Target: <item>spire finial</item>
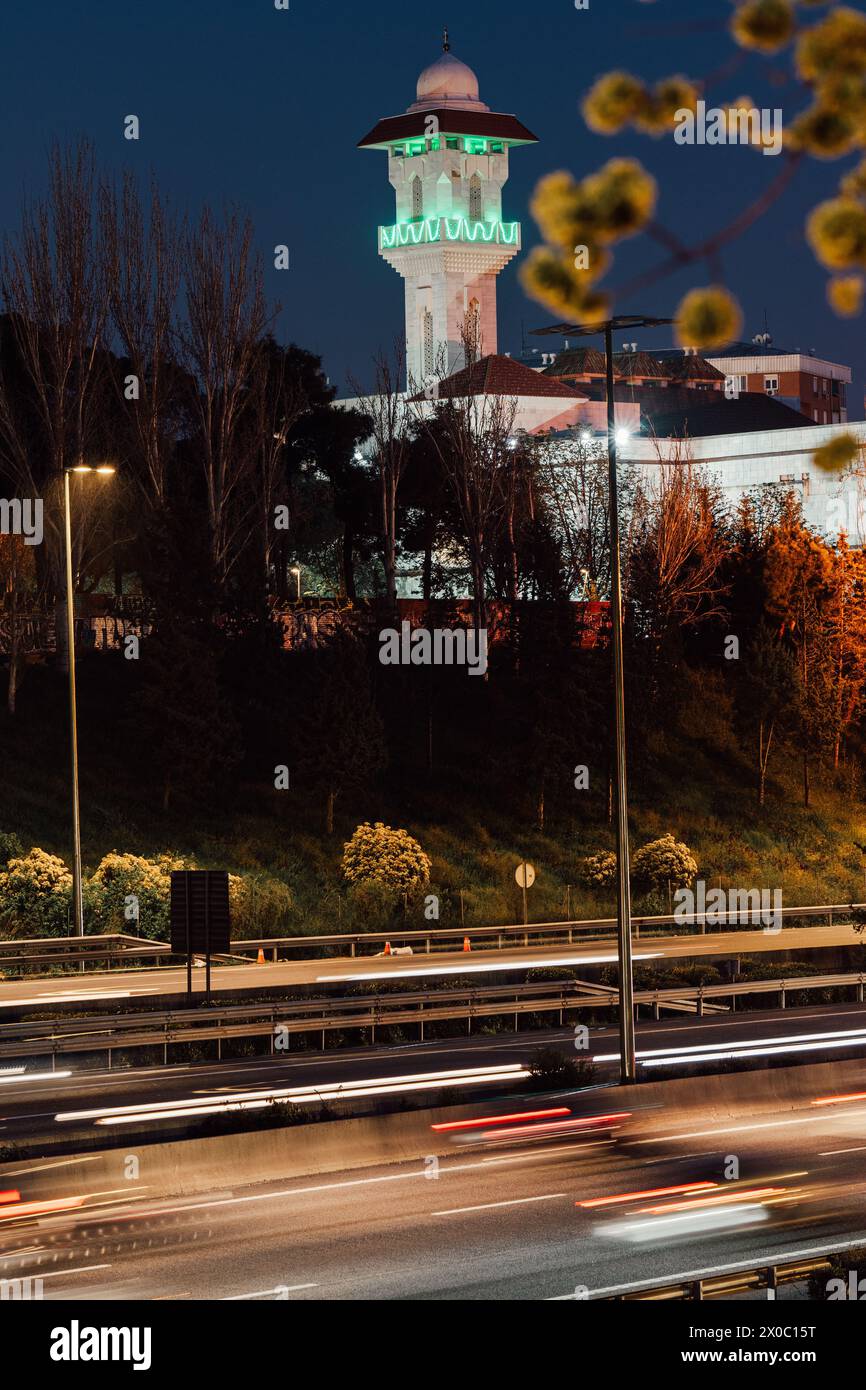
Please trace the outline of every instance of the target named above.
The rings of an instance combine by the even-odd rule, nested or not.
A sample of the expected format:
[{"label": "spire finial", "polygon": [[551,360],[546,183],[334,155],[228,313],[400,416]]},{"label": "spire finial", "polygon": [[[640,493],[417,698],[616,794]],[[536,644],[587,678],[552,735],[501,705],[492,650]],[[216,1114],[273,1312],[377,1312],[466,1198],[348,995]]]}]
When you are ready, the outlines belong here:
[{"label": "spire finial", "polygon": [[448,53],[450,50],[450,44],[448,28],[446,24],[443,31],[443,52]]}]

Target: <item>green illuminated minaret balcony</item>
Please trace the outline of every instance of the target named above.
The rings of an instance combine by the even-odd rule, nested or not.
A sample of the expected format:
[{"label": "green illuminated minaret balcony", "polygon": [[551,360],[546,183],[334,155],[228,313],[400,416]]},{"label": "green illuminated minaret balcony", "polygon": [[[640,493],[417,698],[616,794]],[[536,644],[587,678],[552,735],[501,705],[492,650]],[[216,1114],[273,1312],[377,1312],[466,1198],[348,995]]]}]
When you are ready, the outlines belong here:
[{"label": "green illuminated minaret balcony", "polygon": [[441,243],[490,244],[504,245],[519,251],[521,244],[521,234],[520,223],[496,221],[487,223],[460,217],[425,218],[424,219],[378,227],[379,251],[393,250],[408,247]]}]

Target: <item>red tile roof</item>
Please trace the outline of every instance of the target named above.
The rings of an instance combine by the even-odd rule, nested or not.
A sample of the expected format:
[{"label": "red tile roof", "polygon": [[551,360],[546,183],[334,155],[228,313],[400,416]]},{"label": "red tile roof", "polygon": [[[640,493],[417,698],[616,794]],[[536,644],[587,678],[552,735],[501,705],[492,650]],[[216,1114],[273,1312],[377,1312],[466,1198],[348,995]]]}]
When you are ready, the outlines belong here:
[{"label": "red tile roof", "polygon": [[667,360],[664,365],[669,369],[666,373],[672,380],[681,380],[692,379],[708,381],[718,381],[725,380],[725,374],[715,367],[704,358],[698,355],[691,354],[683,357]]},{"label": "red tile roof", "polygon": [[580,400],[586,399],[586,393],[530,368],[505,355],[490,355],[481,359],[470,368],[465,368],[440,382],[438,394],[441,399],[453,396],[486,395],[552,397]]}]

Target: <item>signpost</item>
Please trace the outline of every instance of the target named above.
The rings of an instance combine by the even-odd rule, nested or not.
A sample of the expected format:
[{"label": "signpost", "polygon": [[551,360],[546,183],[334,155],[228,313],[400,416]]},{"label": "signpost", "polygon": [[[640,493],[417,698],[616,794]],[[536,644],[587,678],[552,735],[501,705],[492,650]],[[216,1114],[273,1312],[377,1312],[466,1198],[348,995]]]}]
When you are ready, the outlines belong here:
[{"label": "signpost", "polygon": [[518,885],[522,888],[523,896],[523,916],[524,926],[528,925],[527,889],[533,885],[536,877],[536,872],[532,864],[524,861],[519,864],[515,872],[515,878]]},{"label": "signpost", "polygon": [[185,954],[187,958],[187,994],[192,996],[192,960],[194,954],[204,954],[206,967],[206,1000],[210,1001],[210,969],[212,953],[228,953],[230,945],[229,876],[227,871],[184,871],[171,872],[171,948],[173,954]]}]

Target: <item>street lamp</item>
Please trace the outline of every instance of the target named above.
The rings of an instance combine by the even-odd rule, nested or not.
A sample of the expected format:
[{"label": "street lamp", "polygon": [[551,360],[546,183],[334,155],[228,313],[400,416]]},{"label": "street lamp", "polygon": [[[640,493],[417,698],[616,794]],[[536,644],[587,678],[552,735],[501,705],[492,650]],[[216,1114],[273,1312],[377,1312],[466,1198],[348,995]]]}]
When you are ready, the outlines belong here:
[{"label": "street lamp", "polygon": [[535,335],[595,336],[603,332],[605,340],[608,456],[609,460],[609,513],[611,564],[611,599],[614,655],[614,689],[616,722],[618,951],[620,1010],[620,1047],[621,1081],[625,1085],[636,1079],[629,856],[628,815],[623,662],[622,597],[617,476],[617,450],[628,438],[628,432],[617,429],[615,414],[613,330],[670,324],[673,319],[638,316],[617,316],[595,325],[562,324],[535,331]]},{"label": "street lamp", "polygon": [[296,577],[297,585],[297,601],[300,602],[301,598],[301,569],[298,565],[291,568],[290,573]]},{"label": "street lamp", "polygon": [[70,744],[72,787],[73,831],[73,910],[76,935],[84,937],[79,791],[74,622],[74,595],[71,528],[70,473],[85,474],[96,473],[103,476],[113,475],[116,469],[109,465],[90,466],[83,463],[64,469],[64,508],[67,630],[70,717]]}]

